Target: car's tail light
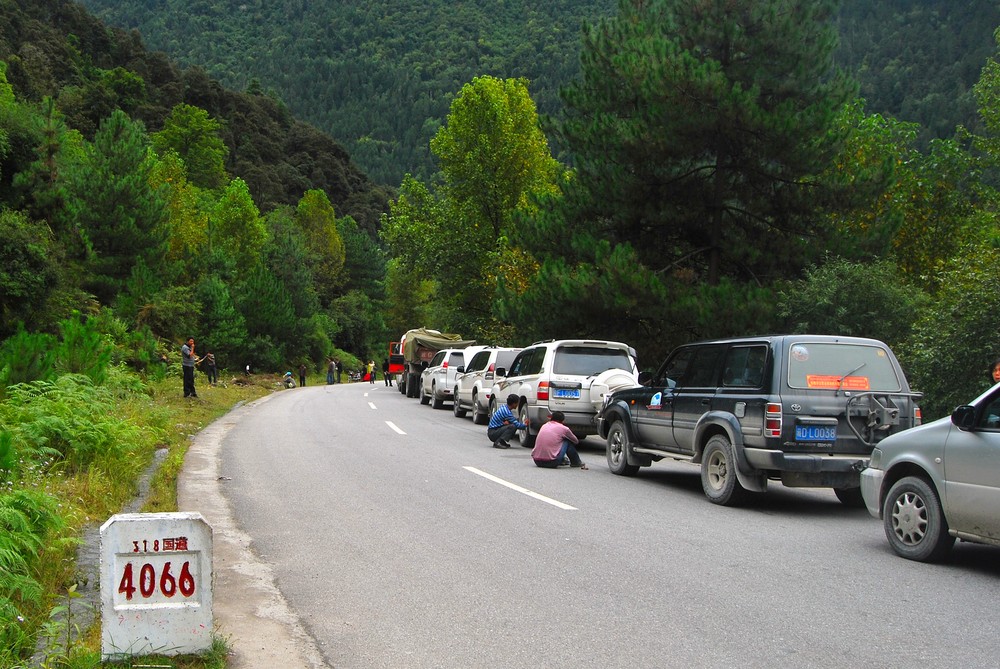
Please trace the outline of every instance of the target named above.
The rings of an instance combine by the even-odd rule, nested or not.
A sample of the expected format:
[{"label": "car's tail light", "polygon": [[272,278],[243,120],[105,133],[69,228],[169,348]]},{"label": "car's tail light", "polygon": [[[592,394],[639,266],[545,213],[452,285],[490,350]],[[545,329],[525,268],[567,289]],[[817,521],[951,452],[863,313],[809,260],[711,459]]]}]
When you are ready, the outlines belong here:
[{"label": "car's tail light", "polygon": [[544,381],[538,383],[537,396],[537,400],[549,400],[549,383]]},{"label": "car's tail light", "polygon": [[922,424],[922,409],[918,406],[914,406],[914,413],[913,422],[914,426],[918,426]]},{"label": "car's tail light", "polygon": [[782,405],[779,403],[767,403],[765,410],[765,427],[764,431],[766,437],[780,437],[782,432]]},{"label": "car's tail light", "polygon": [[442,368],[447,369],[449,365],[447,360],[445,360],[442,364]]}]

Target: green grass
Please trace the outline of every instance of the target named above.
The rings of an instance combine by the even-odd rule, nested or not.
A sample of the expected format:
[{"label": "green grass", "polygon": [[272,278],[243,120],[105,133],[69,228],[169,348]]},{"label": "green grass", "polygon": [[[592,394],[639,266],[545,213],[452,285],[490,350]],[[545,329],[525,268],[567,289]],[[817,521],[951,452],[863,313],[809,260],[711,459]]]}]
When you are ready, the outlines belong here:
[{"label": "green grass", "polygon": [[[7,517],[21,529],[17,537],[30,543],[44,532],[44,541],[24,552],[31,564],[29,578],[40,586],[40,594],[29,587],[8,595],[0,592],[0,604],[15,604],[13,642],[0,650],[0,667],[27,666],[19,656],[30,652],[32,635],[38,630],[51,639],[43,668],[74,669],[101,667],[99,620],[88,629],[72,629],[81,615],[65,620],[67,606],[76,615],[83,604],[75,601],[77,538],[86,524],[101,523],[134,499],[138,479],[160,448],[168,451],[152,480],[150,491],[142,507],[143,512],[177,511],[176,484],[192,436],[241,402],[249,402],[278,388],[277,375],[221,376],[221,383],[211,387],[198,377],[198,398],[183,399],[180,371],[161,381],[144,383],[119,368],[109,382],[98,387],[42,386],[23,389],[24,399],[6,400],[0,407],[0,430],[9,430],[15,447],[32,458],[14,474],[0,470],[0,494],[30,490],[54,499],[59,521],[35,528],[26,526],[21,516],[12,513]],[[152,666],[185,669],[225,668],[228,649],[226,639],[214,638],[211,651],[199,657],[144,657],[107,666]]]}]

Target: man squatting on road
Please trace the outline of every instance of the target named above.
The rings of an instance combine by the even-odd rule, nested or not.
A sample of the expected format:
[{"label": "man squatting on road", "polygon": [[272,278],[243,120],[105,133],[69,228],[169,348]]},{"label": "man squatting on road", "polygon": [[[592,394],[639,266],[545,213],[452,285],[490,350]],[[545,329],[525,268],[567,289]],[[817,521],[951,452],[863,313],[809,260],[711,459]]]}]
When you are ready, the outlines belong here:
[{"label": "man squatting on road", "polygon": [[513,412],[517,407],[519,399],[516,394],[512,394],[507,397],[506,404],[500,406],[490,419],[487,430],[487,436],[493,443],[493,448],[505,449],[510,447],[509,441],[514,435],[518,429],[527,429],[527,423],[521,423]]}]

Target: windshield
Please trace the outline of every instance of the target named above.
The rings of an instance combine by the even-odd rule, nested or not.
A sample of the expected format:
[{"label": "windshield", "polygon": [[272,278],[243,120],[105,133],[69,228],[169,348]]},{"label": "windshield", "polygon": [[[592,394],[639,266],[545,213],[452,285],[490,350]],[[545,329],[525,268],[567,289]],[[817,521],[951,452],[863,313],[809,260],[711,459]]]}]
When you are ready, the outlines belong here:
[{"label": "windshield", "polygon": [[557,349],[553,367],[553,373],[569,375],[588,376],[596,375],[609,369],[621,369],[627,371],[632,371],[632,363],[627,351],[622,349],[611,348],[576,346],[565,346]]},{"label": "windshield", "polygon": [[877,346],[859,344],[799,342],[791,345],[788,358],[788,385],[793,388],[828,390],[897,392],[903,389],[887,350]]}]

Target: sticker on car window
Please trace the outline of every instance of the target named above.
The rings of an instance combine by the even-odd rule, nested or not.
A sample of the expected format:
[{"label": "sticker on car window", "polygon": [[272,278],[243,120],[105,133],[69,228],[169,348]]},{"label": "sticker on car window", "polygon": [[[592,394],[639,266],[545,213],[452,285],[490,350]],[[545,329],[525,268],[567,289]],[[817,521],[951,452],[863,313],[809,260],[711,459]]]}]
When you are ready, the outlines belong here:
[{"label": "sticker on car window", "polygon": [[793,359],[798,362],[804,362],[808,361],[810,357],[808,347],[801,345],[793,345],[790,352]]},{"label": "sticker on car window", "polygon": [[866,391],[870,390],[870,379],[866,376],[854,376],[840,377],[836,375],[806,375],[806,382],[807,388],[814,389],[842,390],[859,391]]}]

